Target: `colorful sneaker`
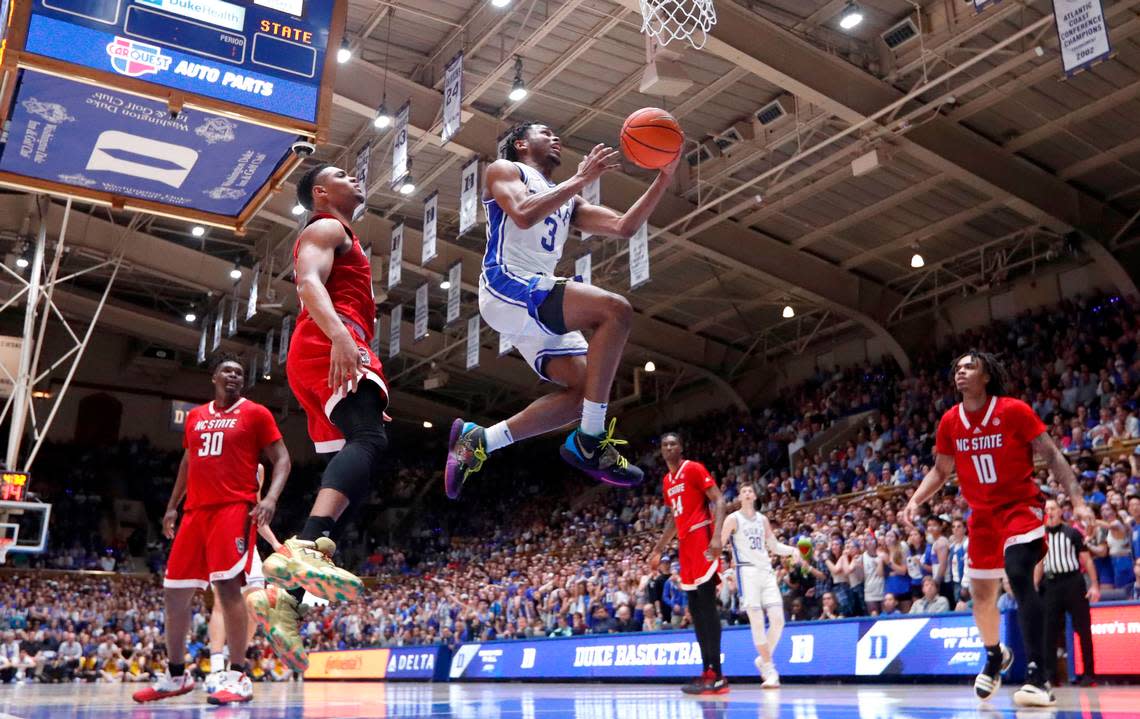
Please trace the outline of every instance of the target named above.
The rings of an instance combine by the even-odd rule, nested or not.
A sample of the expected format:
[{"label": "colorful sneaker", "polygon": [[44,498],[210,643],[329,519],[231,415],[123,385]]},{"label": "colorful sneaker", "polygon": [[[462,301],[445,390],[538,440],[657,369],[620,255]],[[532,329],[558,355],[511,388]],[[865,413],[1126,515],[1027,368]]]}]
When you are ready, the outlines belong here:
[{"label": "colorful sneaker", "polygon": [[253,611],[257,621],[275,653],[288,668],[302,674],[307,669],[308,663],[307,654],[300,633],[300,626],[303,616],[302,605],[284,590],[274,585],[251,592],[247,595],[247,603]]},{"label": "colorful sneaker", "polygon": [[446,496],[453,500],[458,498],[463,485],[470,476],[480,471],[487,457],[485,435],[485,428],[458,418],[453,423],[450,432],[448,454],[445,467],[444,479]]},{"label": "colorful sneaker", "polygon": [[632,464],[616,450],[617,446],[627,444],[627,441],[614,438],[616,418],[612,418],[605,436],[595,437],[581,432],[580,428],[572,431],[560,448],[560,455],[567,463],[591,476],[596,480],[620,487],[633,487],[641,484],[645,477],[640,468]]},{"label": "colorful sneaker", "polygon": [[335,542],[325,536],[313,541],[305,541],[294,537],[285,541],[279,549],[264,560],[263,571],[267,579],[280,586],[290,589],[300,587],[317,597],[331,601],[352,601],[359,596],[363,588],[363,582],[353,574],[335,565],[331,560],[336,548]]},{"label": "colorful sneaker", "polygon": [[189,693],[194,690],[195,684],[193,677],[188,673],[184,673],[177,679],[171,677],[167,670],[156,676],[151,686],[136,692],[131,697],[136,702],[143,703],[161,700]]},{"label": "colorful sneaker", "polygon": [[682,687],[681,691],[687,694],[701,694],[706,685],[715,679],[715,676],[710,669],[705,669],[701,675]]},{"label": "colorful sneaker", "polygon": [[1013,660],[1012,653],[1005,645],[1000,645],[1001,657],[1000,665],[995,673],[990,667],[985,667],[982,672],[977,675],[974,684],[975,692],[979,699],[984,701],[990,699],[1000,688],[1002,682],[1001,674],[1009,670]]},{"label": "colorful sneaker", "polygon": [[253,696],[252,683],[248,676],[242,672],[232,671],[225,671],[225,678],[219,688],[208,696],[207,700],[210,705],[225,705],[233,703],[250,702]]}]

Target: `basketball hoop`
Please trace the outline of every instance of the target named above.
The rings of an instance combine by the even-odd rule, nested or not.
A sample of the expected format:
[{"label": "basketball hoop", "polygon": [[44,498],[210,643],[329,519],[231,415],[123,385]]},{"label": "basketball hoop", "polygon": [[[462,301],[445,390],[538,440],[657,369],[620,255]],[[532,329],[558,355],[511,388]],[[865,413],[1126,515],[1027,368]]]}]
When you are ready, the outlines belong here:
[{"label": "basketball hoop", "polygon": [[685,39],[696,49],[701,49],[707,40],[708,32],[717,20],[713,0],[639,0],[640,8],[643,19],[642,32],[652,37],[659,45],[664,46],[675,39]]},{"label": "basketball hoop", "polygon": [[5,565],[8,551],[14,544],[16,540],[12,537],[2,537],[0,540],[0,566]]}]

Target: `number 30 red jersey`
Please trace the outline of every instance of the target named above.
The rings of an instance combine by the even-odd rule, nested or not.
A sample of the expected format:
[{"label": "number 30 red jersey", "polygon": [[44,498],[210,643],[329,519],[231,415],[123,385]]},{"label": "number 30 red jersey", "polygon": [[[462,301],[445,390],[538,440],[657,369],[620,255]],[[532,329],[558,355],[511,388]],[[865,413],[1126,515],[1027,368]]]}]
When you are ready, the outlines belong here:
[{"label": "number 30 red jersey", "polygon": [[703,464],[694,461],[684,460],[675,474],[667,473],[663,482],[663,490],[666,503],[671,509],[676,525],[678,538],[682,540],[694,530],[711,524],[712,518],[708,508],[707,489],[716,483]]},{"label": "number 30 red jersey", "polygon": [[960,402],[943,415],[937,431],[936,450],[938,454],[953,455],[961,493],[972,509],[990,509],[1027,501],[1036,501],[1041,492],[1034,477],[1032,441],[1047,429],[1028,404],[1010,397],[991,397],[990,401],[978,412],[967,412]]},{"label": "number 30 red jersey", "polygon": [[242,397],[226,410],[217,410],[213,402],[193,408],[187,415],[184,427],[183,445],[188,463],[187,494],[184,509],[238,502],[254,503],[258,501],[257,467],[261,451],[282,437],[270,410]]}]

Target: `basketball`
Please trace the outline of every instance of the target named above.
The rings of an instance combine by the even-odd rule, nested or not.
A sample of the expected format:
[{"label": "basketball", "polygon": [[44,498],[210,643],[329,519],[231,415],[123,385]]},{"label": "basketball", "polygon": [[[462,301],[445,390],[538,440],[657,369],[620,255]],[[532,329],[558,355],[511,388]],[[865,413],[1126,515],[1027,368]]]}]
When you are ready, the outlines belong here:
[{"label": "basketball", "polygon": [[623,154],[633,163],[645,169],[659,169],[668,165],[681,151],[684,141],[684,134],[675,118],[664,110],[657,108],[643,108],[631,114],[623,123],[620,138],[620,143]]}]

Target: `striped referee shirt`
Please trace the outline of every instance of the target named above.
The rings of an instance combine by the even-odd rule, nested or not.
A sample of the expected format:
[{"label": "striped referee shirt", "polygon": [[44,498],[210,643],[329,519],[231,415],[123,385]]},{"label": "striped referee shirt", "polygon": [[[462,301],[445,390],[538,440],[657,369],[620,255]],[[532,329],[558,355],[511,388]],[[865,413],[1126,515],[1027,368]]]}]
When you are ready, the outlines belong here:
[{"label": "striped referee shirt", "polygon": [[1070,526],[1061,524],[1051,527],[1046,527],[1048,550],[1044,562],[1044,570],[1047,576],[1053,576],[1081,571],[1080,553],[1086,550],[1084,538],[1077,530]]}]

